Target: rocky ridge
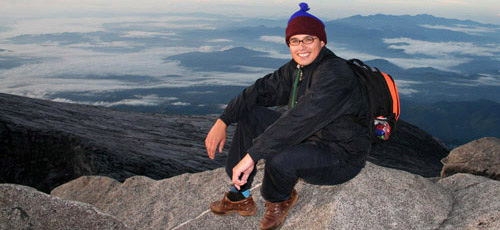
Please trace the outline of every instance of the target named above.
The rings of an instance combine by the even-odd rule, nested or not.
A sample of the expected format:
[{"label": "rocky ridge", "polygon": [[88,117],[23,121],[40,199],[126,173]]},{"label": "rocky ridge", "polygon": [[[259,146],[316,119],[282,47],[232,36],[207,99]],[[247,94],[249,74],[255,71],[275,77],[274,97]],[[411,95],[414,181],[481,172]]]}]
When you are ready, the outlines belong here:
[{"label": "rocky ridge", "polygon": [[[208,116],[183,116],[127,112],[101,107],[76,104],[59,103],[4,94],[0,95],[0,157],[2,159],[0,167],[0,183],[14,183],[27,185],[48,193],[52,188],[83,175],[103,175],[122,181],[134,175],[144,175],[156,179],[161,179],[189,172],[198,172],[224,166],[225,156],[223,155],[214,160],[207,159],[203,139],[216,118]],[[230,143],[231,133],[228,142]]]},{"label": "rocky ridge", "polygon": [[[223,154],[218,154],[215,160],[208,159],[204,147],[204,137],[217,117],[213,116],[187,116],[156,114],[149,114],[121,111],[102,107],[54,102],[4,94],[0,94],[0,156],[0,183],[13,183],[27,185],[48,193],[55,187],[84,175],[98,175],[110,177],[122,181],[136,175],[143,175],[155,179],[162,179],[185,173],[198,172],[222,167],[225,161],[227,148],[230,144],[233,126],[229,127],[226,149]],[[404,170],[427,177],[438,176],[442,166],[439,160],[448,154],[448,149],[431,136],[413,125],[400,121],[389,142],[379,142],[373,145],[369,161],[380,165]]]}]

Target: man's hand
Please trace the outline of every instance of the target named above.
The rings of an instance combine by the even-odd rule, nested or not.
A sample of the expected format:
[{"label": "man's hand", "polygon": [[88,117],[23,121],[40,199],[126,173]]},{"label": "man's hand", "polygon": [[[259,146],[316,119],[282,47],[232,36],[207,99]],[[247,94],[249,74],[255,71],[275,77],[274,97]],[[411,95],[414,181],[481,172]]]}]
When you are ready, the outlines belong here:
[{"label": "man's hand", "polygon": [[[253,160],[248,153],[247,153],[243,159],[233,168],[232,173],[232,181],[235,187],[239,190],[240,190],[240,186],[242,186],[247,183],[247,180],[252,171],[253,171],[255,162]],[[241,176],[241,180],[240,177],[241,174],[244,174]]]},{"label": "man's hand", "polygon": [[218,146],[219,153],[223,153],[222,152],[226,139],[226,131],[227,125],[220,119],[218,119],[209,132],[206,137],[205,142],[206,147],[208,156],[210,159],[214,159],[215,152]]}]

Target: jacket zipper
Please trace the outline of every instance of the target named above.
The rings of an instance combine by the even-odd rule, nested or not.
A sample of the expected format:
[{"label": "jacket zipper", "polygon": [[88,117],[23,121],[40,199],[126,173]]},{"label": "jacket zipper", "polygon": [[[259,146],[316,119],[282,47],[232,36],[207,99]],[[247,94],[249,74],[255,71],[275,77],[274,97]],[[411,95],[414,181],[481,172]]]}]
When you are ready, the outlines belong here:
[{"label": "jacket zipper", "polygon": [[303,75],[302,70],[300,65],[298,64],[297,66],[298,70],[296,78],[295,76],[294,86],[293,84],[292,99],[291,108],[293,109],[296,103],[297,90],[298,82],[303,80]]}]

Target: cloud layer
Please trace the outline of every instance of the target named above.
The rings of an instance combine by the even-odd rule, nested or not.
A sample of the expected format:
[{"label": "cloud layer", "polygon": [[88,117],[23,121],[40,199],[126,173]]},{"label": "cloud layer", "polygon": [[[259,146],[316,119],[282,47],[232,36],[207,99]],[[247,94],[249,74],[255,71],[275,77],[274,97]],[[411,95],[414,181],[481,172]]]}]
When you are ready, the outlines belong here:
[{"label": "cloud layer", "polygon": [[441,57],[443,56],[452,55],[456,54],[461,55],[482,56],[491,57],[497,56],[500,51],[500,44],[494,44],[483,46],[479,46],[474,44],[470,42],[433,42],[416,40],[409,38],[388,38],[383,40],[387,44],[389,44],[389,48],[395,49],[399,49],[404,50],[405,53],[410,54],[422,54]]},{"label": "cloud layer", "polygon": [[426,24],[424,25],[420,25],[423,27],[433,29],[437,29],[448,30],[457,32],[461,32],[472,35],[481,35],[487,33],[491,33],[496,32],[499,30],[492,28],[486,27],[482,27],[476,26],[478,27],[472,27],[465,25],[446,26],[442,25],[430,25]]},{"label": "cloud layer", "polygon": [[[192,52],[218,52],[232,48],[243,46],[251,50],[262,51],[262,56],[283,59],[290,59],[290,54],[286,47],[282,36],[276,36],[272,30],[251,30],[257,34],[240,33],[228,24],[225,18],[205,16],[142,16],[126,17],[120,16],[99,18],[95,17],[22,20],[9,24],[10,30],[0,31],[0,92],[40,98],[46,98],[63,93],[100,92],[114,92],[124,90],[185,87],[206,85],[243,86],[250,84],[260,77],[274,70],[243,63],[229,67],[242,72],[201,72],[182,66],[176,61],[164,61],[170,56]],[[394,56],[373,52],[349,49],[347,44],[332,42],[327,45],[340,56],[346,58],[358,58],[363,60],[384,59],[403,68],[430,67],[451,72],[456,66],[467,63],[477,57],[498,58],[500,54],[500,43],[485,44],[470,42],[431,42],[404,37],[384,38],[380,45],[396,51]],[[164,98],[155,94],[149,94],[113,101],[86,101],[76,102],[106,106],[115,106],[124,105],[133,106],[166,104],[177,106],[187,106],[192,105],[180,99]],[[421,25],[426,28],[455,31],[478,36],[495,32],[490,27]],[[498,76],[490,73],[466,83],[473,85],[498,85]],[[398,80],[403,96],[419,93],[415,88],[420,82]],[[70,102],[74,101],[57,96],[54,100]],[[18,60],[18,64],[7,63],[1,64],[6,60]],[[213,65],[227,65],[227,63],[213,63]],[[246,23],[245,19],[240,19],[241,24]]]},{"label": "cloud layer", "polygon": [[[123,105],[128,106],[157,106],[161,104],[169,101],[178,100],[178,98],[174,97],[160,97],[154,94],[147,95],[135,95],[135,99],[125,99],[113,102],[97,101],[98,102],[84,101],[75,101],[63,98],[58,98],[52,99],[52,101],[70,103],[87,104],[91,105],[100,106],[110,107]],[[173,102],[172,104],[180,103],[178,102]]]},{"label": "cloud layer", "polygon": [[[97,92],[144,88],[181,87],[212,84],[231,85],[247,85],[255,79],[255,74],[236,73],[231,75],[215,73],[198,73],[182,67],[175,62],[164,62],[165,57],[190,52],[211,52],[227,49],[231,39],[210,39],[195,46],[191,44],[184,46],[168,46],[173,41],[182,39],[179,34],[192,28],[215,29],[214,24],[209,26],[199,22],[213,20],[201,17],[170,16],[154,17],[139,17],[74,18],[24,20],[9,24],[10,30],[0,32],[0,62],[4,57],[10,60],[19,60],[20,64],[0,70],[0,92],[40,98],[46,98],[52,94],[62,92],[81,92],[92,91]],[[125,104],[153,103],[150,97],[106,104],[104,102],[100,105],[111,106]],[[254,69],[253,71],[269,71],[266,69]],[[21,42],[27,36],[30,40]],[[175,105],[187,105],[180,102]],[[120,76],[128,76],[121,80]],[[136,80],[129,78],[134,75]],[[108,36],[114,36],[111,40]]]}]

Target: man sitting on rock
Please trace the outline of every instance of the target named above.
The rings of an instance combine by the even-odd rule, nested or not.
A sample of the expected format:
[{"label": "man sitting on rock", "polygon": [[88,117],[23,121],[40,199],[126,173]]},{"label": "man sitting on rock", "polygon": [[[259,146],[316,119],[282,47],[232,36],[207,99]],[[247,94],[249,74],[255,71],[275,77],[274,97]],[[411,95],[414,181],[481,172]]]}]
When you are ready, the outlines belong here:
[{"label": "man sitting on rock", "polygon": [[[229,103],[225,110],[208,133],[205,142],[209,158],[213,159],[216,151],[222,152],[226,136],[226,126],[237,122],[237,128],[227,157],[226,171],[234,184],[221,200],[211,203],[210,208],[215,214],[223,215],[236,212],[244,216],[250,216],[256,214],[256,206],[249,191],[256,172],[255,164],[261,159],[265,159],[265,169],[261,193],[266,202],[267,211],[261,222],[261,229],[276,229],[282,225],[290,208],[298,201],[298,195],[294,187],[299,178],[311,184],[326,185],[333,185],[345,182],[357,175],[364,166],[370,147],[371,140],[368,127],[369,121],[367,117],[368,107],[356,76],[344,59],[338,57],[325,46],[327,42],[324,23],[316,17],[308,13],[309,8],[306,3],[300,3],[300,10],[293,14],[288,22],[285,41],[290,50],[292,59],[276,71],[257,80]],[[288,104],[288,110],[283,114],[268,108]]]}]

